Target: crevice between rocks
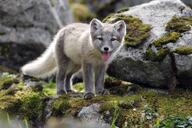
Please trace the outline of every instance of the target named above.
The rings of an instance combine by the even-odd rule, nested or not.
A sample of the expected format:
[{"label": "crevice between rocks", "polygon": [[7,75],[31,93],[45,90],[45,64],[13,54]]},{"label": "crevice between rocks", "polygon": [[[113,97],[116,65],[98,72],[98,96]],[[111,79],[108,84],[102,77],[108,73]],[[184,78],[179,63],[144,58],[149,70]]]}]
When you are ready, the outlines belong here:
[{"label": "crevice between rocks", "polygon": [[171,60],[171,77],[168,82],[168,85],[169,91],[172,91],[170,92],[174,91],[175,88],[177,84],[177,70],[175,58],[174,53],[171,52],[169,55],[169,56]]}]

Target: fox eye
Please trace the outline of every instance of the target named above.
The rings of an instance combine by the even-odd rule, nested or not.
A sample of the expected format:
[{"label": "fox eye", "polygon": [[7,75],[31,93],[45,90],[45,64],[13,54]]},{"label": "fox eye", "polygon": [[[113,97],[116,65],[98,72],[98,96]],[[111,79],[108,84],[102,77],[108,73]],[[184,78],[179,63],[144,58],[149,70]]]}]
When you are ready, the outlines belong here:
[{"label": "fox eye", "polygon": [[112,40],[110,41],[116,41],[118,39],[114,37],[110,39]]},{"label": "fox eye", "polygon": [[95,38],[98,40],[103,41],[103,39],[104,38],[100,37]]}]

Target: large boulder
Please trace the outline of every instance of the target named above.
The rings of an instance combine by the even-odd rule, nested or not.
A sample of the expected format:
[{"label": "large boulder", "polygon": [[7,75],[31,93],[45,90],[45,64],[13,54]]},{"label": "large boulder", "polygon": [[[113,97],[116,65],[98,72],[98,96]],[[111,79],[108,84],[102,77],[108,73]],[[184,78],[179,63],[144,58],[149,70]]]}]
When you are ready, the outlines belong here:
[{"label": "large boulder", "polygon": [[[110,16],[104,21],[108,22],[112,22],[116,20],[122,19],[126,20],[132,16],[139,18],[143,23],[151,25],[151,30],[152,31],[148,32],[149,36],[145,36],[145,40],[139,40],[140,42],[130,44],[130,42],[134,36],[130,37],[130,30],[137,32],[138,30],[134,30],[128,19],[127,29],[128,33],[125,40],[126,44],[119,52],[114,60],[109,67],[108,72],[111,75],[126,81],[154,87],[168,87],[172,90],[176,84],[184,86],[192,87],[192,31],[190,27],[192,24],[192,10],[184,4],[179,0],[156,0],[138,6],[132,7],[127,11]],[[139,30],[143,30],[147,27],[141,27]],[[142,33],[141,36],[139,35],[138,37],[142,37]]]},{"label": "large boulder", "polygon": [[[153,0],[98,0],[96,1],[88,0],[86,1],[82,1],[82,3],[87,5],[88,7],[100,17],[103,17],[109,14],[110,13],[117,12],[122,9],[124,10],[124,9],[134,6],[138,5],[152,1]],[[192,7],[192,0],[180,0],[183,1],[187,6]]]},{"label": "large boulder", "polygon": [[60,28],[66,24],[71,23],[73,19],[66,0],[21,0],[0,0],[0,18],[1,16],[0,25],[0,60],[2,65],[8,66],[17,69],[23,64],[32,59],[36,57],[48,46],[52,39],[54,34],[58,31],[59,27]]}]

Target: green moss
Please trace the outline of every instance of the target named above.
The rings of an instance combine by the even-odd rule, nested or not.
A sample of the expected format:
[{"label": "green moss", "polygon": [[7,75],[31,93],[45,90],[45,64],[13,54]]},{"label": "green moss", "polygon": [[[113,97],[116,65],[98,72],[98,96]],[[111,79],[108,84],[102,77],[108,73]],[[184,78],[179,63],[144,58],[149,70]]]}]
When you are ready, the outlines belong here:
[{"label": "green moss", "polygon": [[79,92],[84,92],[84,84],[82,83],[78,83],[74,85],[73,86],[74,90],[78,91]]},{"label": "green moss", "polygon": [[148,60],[155,60],[156,56],[155,52],[149,47],[149,49],[148,47],[145,53],[145,58]]},{"label": "green moss", "polygon": [[69,102],[70,98],[69,100],[69,97],[65,96],[62,96],[58,98],[53,101],[52,105],[53,111],[53,115],[58,116],[58,115],[63,116],[66,112],[71,106]]},{"label": "green moss", "polygon": [[143,41],[147,39],[150,35],[151,26],[147,24],[145,24],[138,18],[132,16],[116,15],[111,15],[107,17],[102,21],[110,23],[115,23],[115,22],[120,20],[124,20],[127,26],[127,32],[125,38],[125,42],[126,46],[132,46],[132,47],[140,45]]},{"label": "green moss", "polygon": [[156,61],[162,61],[170,52],[171,51],[167,48],[161,48],[158,50],[156,51],[158,52],[154,52],[151,48],[149,48],[146,50],[145,57],[147,60]]},{"label": "green moss", "polygon": [[123,8],[119,10],[118,9],[117,13],[121,13],[129,10],[129,8]]},{"label": "green moss", "polygon": [[0,110],[9,111],[16,111],[19,109],[17,109],[19,102],[17,98],[13,96],[9,95],[5,95],[1,97],[0,98]]},{"label": "green moss", "polygon": [[102,22],[108,22],[108,20],[109,20],[115,16],[115,13],[111,13],[106,17],[104,18]]},{"label": "green moss", "polygon": [[15,75],[9,75],[8,73],[0,77],[0,90],[3,89],[8,89],[11,85],[12,87],[12,84],[20,82],[18,80],[18,78],[17,80]]},{"label": "green moss", "polygon": [[162,48],[158,50],[157,55],[157,60],[161,61],[162,60],[166,57],[169,53],[170,52],[168,48]]},{"label": "green moss", "polygon": [[92,13],[87,6],[84,5],[79,3],[73,3],[72,5],[71,3],[71,8],[76,21],[81,21],[82,22],[89,21],[96,15]]},{"label": "green moss", "polygon": [[44,85],[43,86],[43,93],[47,96],[51,96],[56,95],[56,84],[54,82],[50,82]]},{"label": "green moss", "polygon": [[191,27],[192,25],[192,16],[188,17],[187,16],[179,17],[174,16],[171,20],[167,23],[166,28],[167,31],[173,31],[181,33],[187,31],[191,29],[190,25]]},{"label": "green moss", "polygon": [[18,91],[15,95],[15,96],[19,101],[20,104],[19,113],[20,114],[26,118],[30,120],[37,119],[39,119],[43,114],[44,104],[42,99],[43,95],[41,93],[35,92],[30,89],[28,89],[24,91]]},{"label": "green moss", "polygon": [[[165,47],[163,48],[162,46],[167,44],[170,43],[174,43],[178,40],[181,35],[180,33],[176,32],[171,32],[167,33],[162,36],[158,39],[152,42],[152,43],[153,44],[148,47],[145,53],[145,57],[147,60],[156,61],[162,61],[170,52],[170,50],[169,49]],[[154,46],[157,50],[158,51],[153,51],[151,47],[152,47],[152,45]]]},{"label": "green moss", "polygon": [[116,108],[118,106],[118,102],[116,101],[108,101],[104,102],[102,105],[101,103],[100,110],[101,114],[102,113],[106,111],[109,111]]},{"label": "green moss", "polygon": [[171,33],[167,33],[165,34],[161,37],[153,42],[154,46],[159,47],[160,47],[168,43],[173,43],[177,41],[181,35],[180,33],[176,32],[169,32]]},{"label": "green moss", "polygon": [[177,48],[173,51],[176,53],[183,55],[187,55],[192,54],[192,46],[182,46]]}]

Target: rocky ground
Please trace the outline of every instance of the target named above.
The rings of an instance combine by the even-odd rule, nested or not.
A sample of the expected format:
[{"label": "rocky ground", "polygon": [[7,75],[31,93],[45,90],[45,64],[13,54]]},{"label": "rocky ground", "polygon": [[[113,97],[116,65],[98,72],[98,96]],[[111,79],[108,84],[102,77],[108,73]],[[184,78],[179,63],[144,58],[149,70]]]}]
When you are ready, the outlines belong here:
[{"label": "rocky ground", "polygon": [[24,127],[31,127],[40,128],[44,126],[50,127],[52,128],[61,127],[73,128],[77,126],[81,128],[113,128],[117,127],[122,128],[147,128],[151,127],[162,128],[192,128],[192,90],[186,89],[176,89],[173,93],[169,93],[165,90],[158,90],[142,87],[138,85],[125,82],[107,76],[105,82],[105,87],[110,90],[111,95],[105,96],[97,96],[90,100],[83,100],[82,93],[84,88],[82,83],[78,83],[73,86],[76,91],[76,93],[59,96],[56,96],[55,82],[47,82],[31,78],[24,78],[19,75],[4,73],[0,77],[0,110],[8,113],[4,116],[0,116],[1,120],[5,120],[4,123],[0,121],[0,126],[5,126],[14,127],[11,125],[21,125]]}]

